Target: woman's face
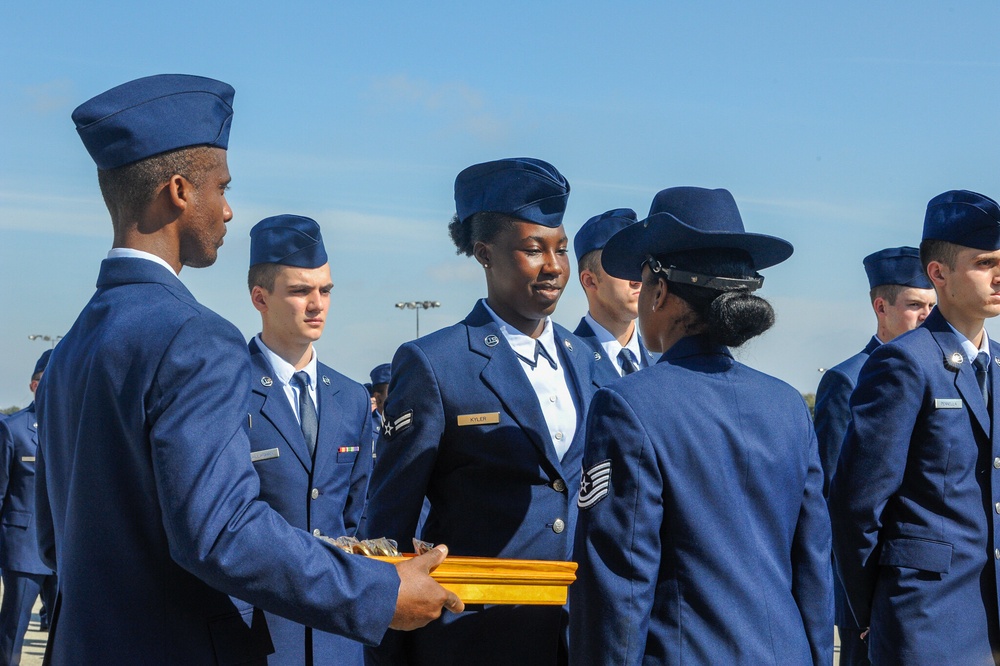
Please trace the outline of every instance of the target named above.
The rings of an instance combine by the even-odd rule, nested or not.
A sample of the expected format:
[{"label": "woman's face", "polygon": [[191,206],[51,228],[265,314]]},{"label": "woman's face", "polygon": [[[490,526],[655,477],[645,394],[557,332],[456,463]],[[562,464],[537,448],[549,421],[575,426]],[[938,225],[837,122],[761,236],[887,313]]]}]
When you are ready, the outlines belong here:
[{"label": "woman's face", "polygon": [[526,222],[516,222],[512,228],[500,233],[492,243],[481,243],[476,252],[476,256],[486,269],[489,305],[502,319],[528,335],[536,335],[541,332],[545,318],[553,313],[569,278],[568,240],[563,227],[552,228]]}]

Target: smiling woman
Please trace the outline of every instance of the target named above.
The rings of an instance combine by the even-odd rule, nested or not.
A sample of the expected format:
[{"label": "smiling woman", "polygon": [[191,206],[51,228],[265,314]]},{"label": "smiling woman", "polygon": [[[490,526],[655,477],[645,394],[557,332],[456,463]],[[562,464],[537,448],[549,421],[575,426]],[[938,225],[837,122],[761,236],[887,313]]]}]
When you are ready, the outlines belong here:
[{"label": "smiling woman", "polygon": [[[575,491],[579,483],[585,414],[595,387],[592,376],[593,355],[586,344],[550,320],[568,279],[567,237],[561,224],[570,185],[551,164],[523,157],[479,164],[460,172],[455,185],[457,214],[448,228],[459,253],[476,258],[485,272],[487,295],[461,323],[402,346],[393,359],[379,458],[372,477],[366,536],[387,536],[407,545],[413,536],[448,545],[454,555],[566,560],[570,555],[576,512]],[[418,633],[385,639],[378,653],[391,664],[405,653],[413,663],[564,664],[566,615],[563,606],[481,606],[456,615],[448,614]],[[420,535],[417,521],[426,498],[431,507]]]}]

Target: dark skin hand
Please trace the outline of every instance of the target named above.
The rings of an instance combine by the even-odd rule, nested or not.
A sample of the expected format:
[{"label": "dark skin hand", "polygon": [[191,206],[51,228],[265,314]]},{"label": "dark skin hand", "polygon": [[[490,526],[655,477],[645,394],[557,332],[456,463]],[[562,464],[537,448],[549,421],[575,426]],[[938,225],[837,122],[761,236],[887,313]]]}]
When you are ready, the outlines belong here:
[{"label": "dark skin hand", "polygon": [[420,628],[439,617],[445,608],[454,613],[461,613],[464,609],[464,603],[452,592],[448,591],[430,577],[430,572],[443,562],[447,555],[447,546],[439,545],[424,554],[410,558],[396,564],[397,572],[400,578],[400,584],[395,613],[389,627],[393,629],[407,631]]}]

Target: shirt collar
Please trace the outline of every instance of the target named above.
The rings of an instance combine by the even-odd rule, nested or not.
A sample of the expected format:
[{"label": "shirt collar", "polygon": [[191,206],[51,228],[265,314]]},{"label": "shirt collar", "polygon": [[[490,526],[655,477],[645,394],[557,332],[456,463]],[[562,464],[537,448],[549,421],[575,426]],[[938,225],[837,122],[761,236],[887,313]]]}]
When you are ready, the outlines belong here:
[{"label": "shirt collar", "polygon": [[515,353],[530,359],[535,357],[536,339],[559,367],[559,358],[554,336],[554,331],[550,317],[546,317],[542,332],[537,339],[530,337],[504,321],[490,308],[485,299],[481,301],[489,314],[497,324],[508,343]]},{"label": "shirt collar", "polygon": [[980,348],[976,347],[973,342],[960,332],[946,320],[945,320],[951,330],[959,338],[962,349],[965,355],[970,362],[976,359],[979,353],[983,352],[990,356],[988,335],[984,327]]},{"label": "shirt collar", "polygon": [[179,277],[170,264],[160,257],[151,253],[132,248],[122,247],[117,248],[112,248],[108,253],[107,258],[136,258],[148,260],[161,265],[169,270],[175,277]]},{"label": "shirt collar", "polygon": [[[595,335],[598,341],[612,358],[616,358],[623,347],[612,334],[593,318],[589,312],[585,315],[585,319]],[[635,362],[638,364],[642,362],[642,357],[640,350],[638,331],[638,327],[635,326],[629,341],[623,346],[633,354]]]},{"label": "shirt collar", "polygon": [[[298,371],[290,364],[267,347],[263,342],[260,334],[254,336],[257,343],[268,362],[274,376],[282,385],[286,385],[290,384],[292,376]],[[317,354],[314,346],[312,356],[309,362],[302,370],[306,372],[309,378],[310,386],[315,390],[316,385],[317,367]]]}]

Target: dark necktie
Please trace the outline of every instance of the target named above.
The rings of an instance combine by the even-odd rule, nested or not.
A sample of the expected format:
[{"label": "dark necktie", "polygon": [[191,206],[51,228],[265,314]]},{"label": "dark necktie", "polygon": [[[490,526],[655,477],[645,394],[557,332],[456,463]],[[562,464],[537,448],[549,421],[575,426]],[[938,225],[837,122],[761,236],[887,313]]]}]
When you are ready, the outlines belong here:
[{"label": "dark necktie", "polygon": [[973,363],[976,370],[976,377],[985,402],[988,406],[989,402],[988,372],[989,370],[989,357],[985,352],[980,352],[977,356]]},{"label": "dark necktie", "polygon": [[619,353],[618,357],[622,371],[622,376],[626,376],[635,372],[639,369],[633,360],[634,356],[630,350],[626,348],[622,348]]},{"label": "dark necktie", "polygon": [[531,359],[515,352],[515,354],[533,369],[537,367],[538,360],[539,356],[544,357],[553,369],[557,369],[557,364],[551,357],[542,344],[536,339],[536,346],[534,352],[534,358]]},{"label": "dark necktie", "polygon": [[318,426],[318,418],[314,403],[308,392],[309,380],[308,374],[304,371],[299,371],[294,374],[292,378],[299,390],[299,405],[300,425],[305,442],[309,450],[310,456],[314,457],[317,442]]}]

